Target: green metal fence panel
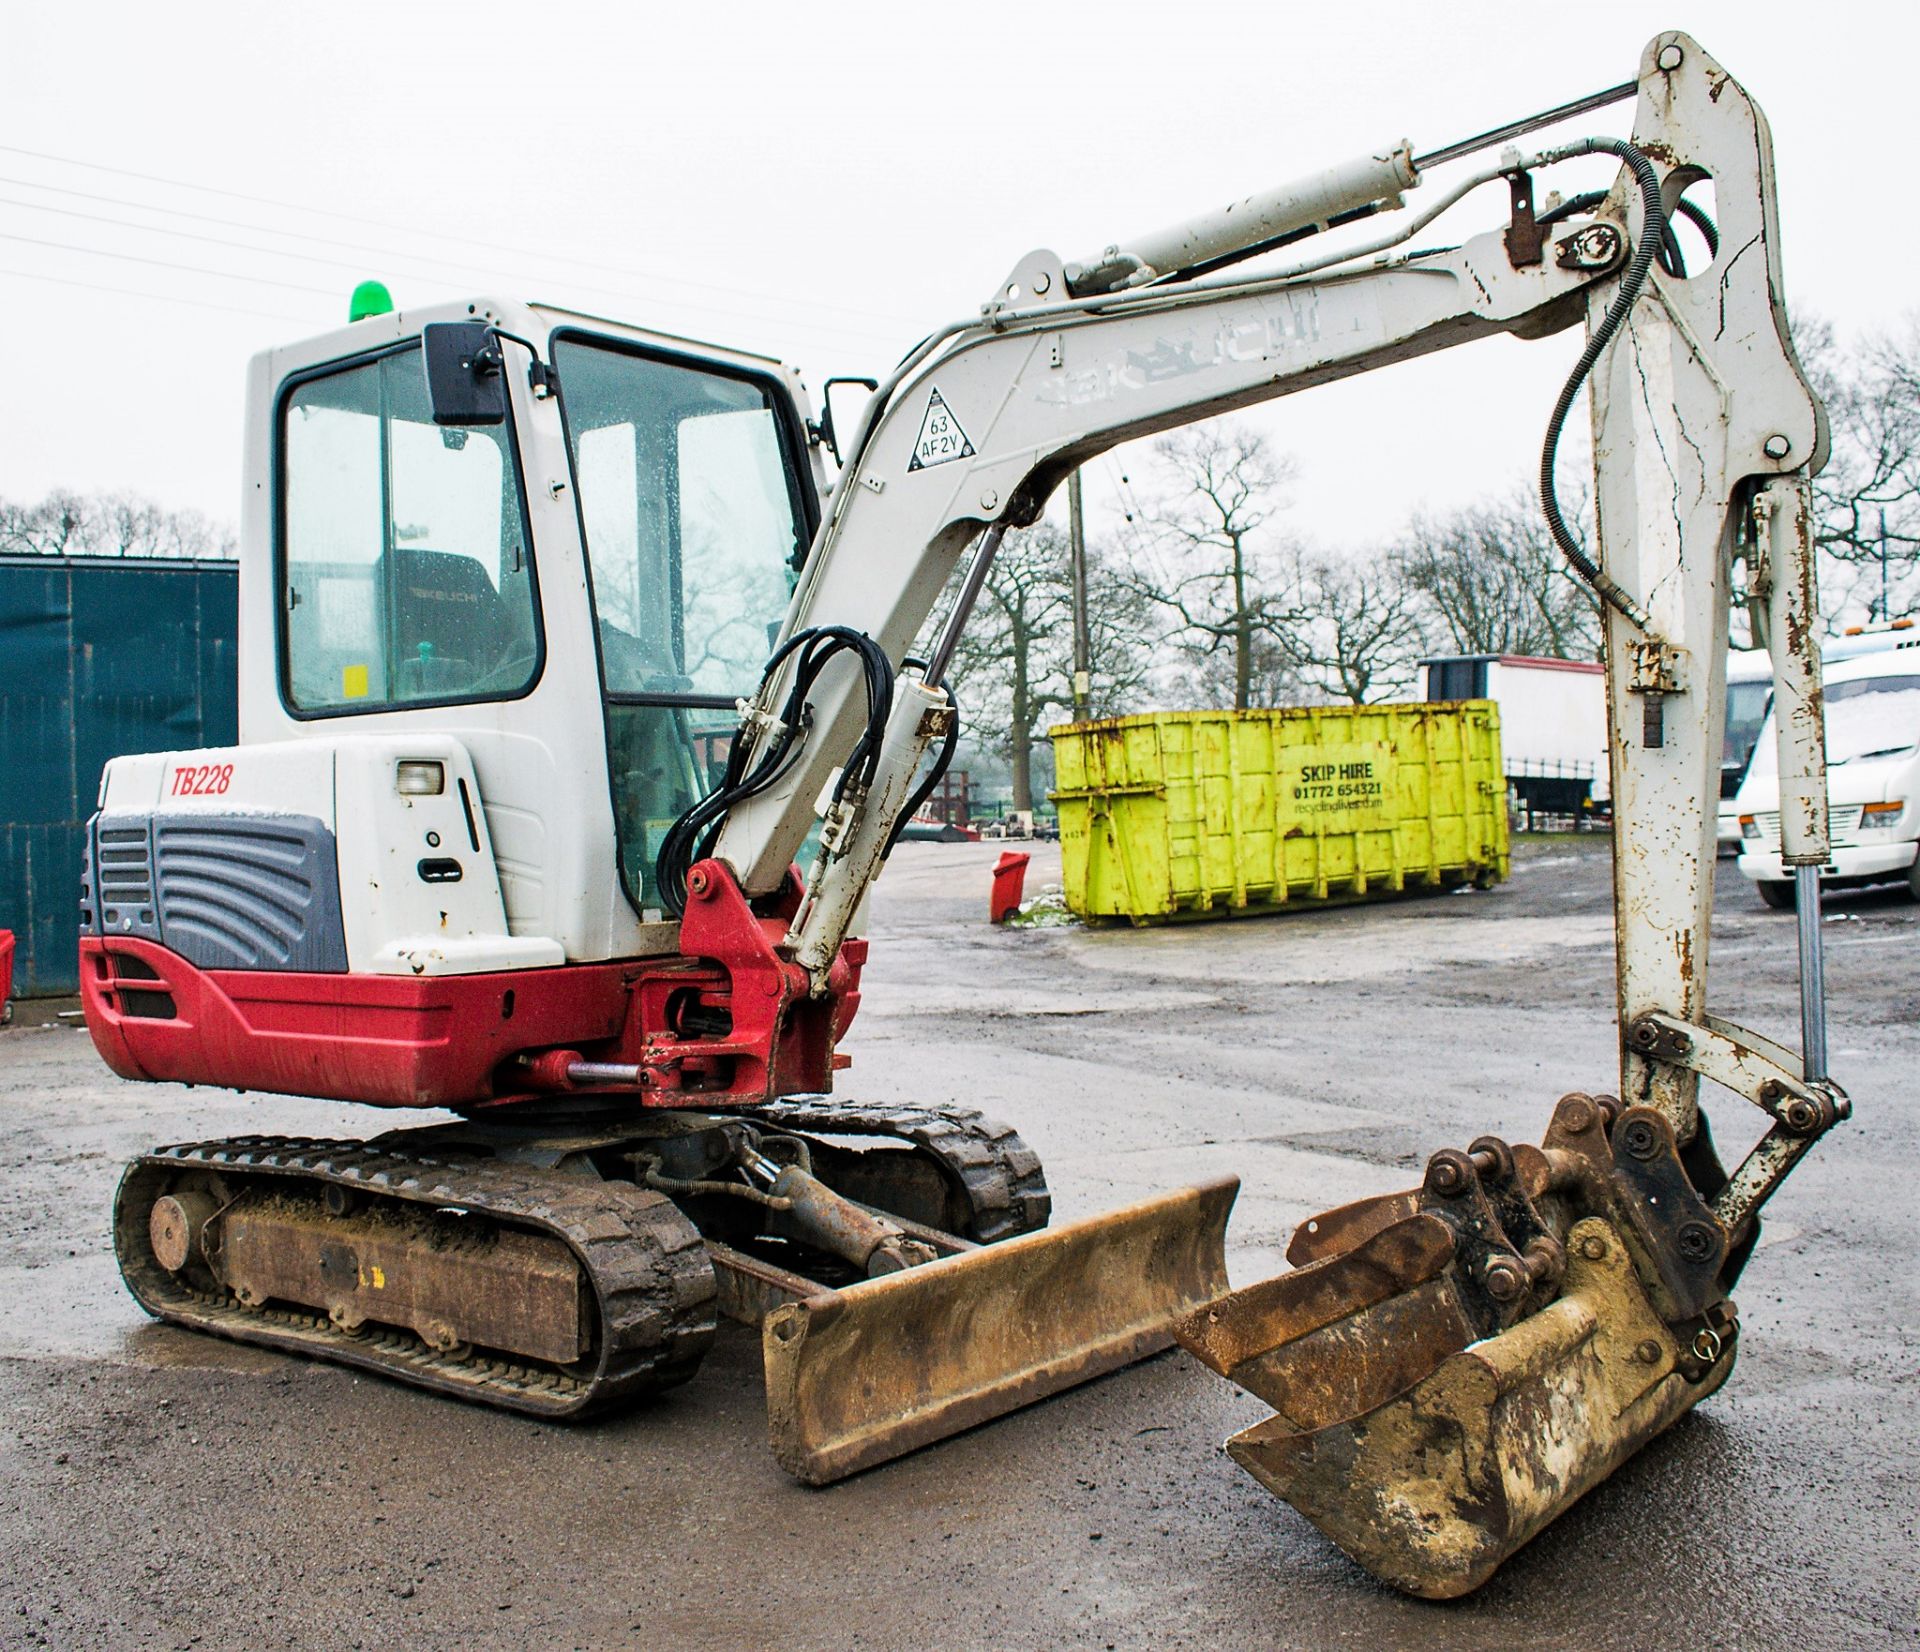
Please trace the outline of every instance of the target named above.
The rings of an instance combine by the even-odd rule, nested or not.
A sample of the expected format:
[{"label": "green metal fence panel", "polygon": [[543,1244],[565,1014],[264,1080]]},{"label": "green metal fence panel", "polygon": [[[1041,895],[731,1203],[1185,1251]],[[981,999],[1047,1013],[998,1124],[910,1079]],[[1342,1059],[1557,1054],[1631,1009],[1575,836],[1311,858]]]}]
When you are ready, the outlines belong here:
[{"label": "green metal fence panel", "polygon": [[1299,900],[1347,899],[1505,877],[1509,847],[1496,706],[1488,700],[1453,704],[1309,707],[1247,712],[1167,712],[1056,727],[1052,732],[1066,895],[1068,908],[1090,920],[1147,921],[1276,910]]},{"label": "green metal fence panel", "polygon": [[118,559],[0,557],[0,926],[18,934],[13,991],[21,997],[77,991],[78,897],[84,824],[95,805],[101,771],[108,759],[122,754],[233,744],[237,738],[237,574],[232,563]]}]

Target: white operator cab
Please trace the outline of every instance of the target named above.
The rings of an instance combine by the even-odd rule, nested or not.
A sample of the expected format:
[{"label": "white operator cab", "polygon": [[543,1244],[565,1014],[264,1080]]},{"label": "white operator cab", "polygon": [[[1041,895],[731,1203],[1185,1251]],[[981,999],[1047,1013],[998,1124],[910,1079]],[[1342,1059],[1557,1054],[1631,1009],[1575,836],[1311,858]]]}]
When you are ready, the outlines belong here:
[{"label": "white operator cab", "polygon": [[[1920,675],[1920,650],[1882,649],[1827,668],[1824,687],[1832,864],[1821,869],[1822,887],[1902,882],[1920,899]],[[1773,717],[1770,711],[1735,803],[1744,840],[1738,866],[1769,906],[1786,910],[1794,905],[1794,886],[1781,858],[1778,772]]]},{"label": "white operator cab", "polygon": [[[252,360],[240,575],[240,747],[191,755],[191,769],[214,771],[205,787],[166,757],[115,763],[102,785],[103,824],[122,811],[304,812],[338,841],[348,969],[378,973],[461,973],[672,953],[677,935],[652,887],[659,834],[710,786],[738,724],[737,699],[753,693],[819,519],[822,476],[798,373],[776,361],[547,308],[481,301],[382,314]],[[422,366],[423,325],[487,321],[499,329],[507,420],[463,429],[435,425]],[[445,862],[430,887],[415,866]],[[523,339],[552,367],[535,369]]]}]

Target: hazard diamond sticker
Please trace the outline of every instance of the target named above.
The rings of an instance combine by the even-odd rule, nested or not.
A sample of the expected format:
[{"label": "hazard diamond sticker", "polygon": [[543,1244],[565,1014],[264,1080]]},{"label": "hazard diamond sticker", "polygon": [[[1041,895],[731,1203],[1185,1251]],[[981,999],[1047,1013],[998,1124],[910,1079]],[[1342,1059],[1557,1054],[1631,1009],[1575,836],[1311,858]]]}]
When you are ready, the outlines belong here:
[{"label": "hazard diamond sticker", "polygon": [[913,454],[907,468],[909,472],[928,468],[974,455],[975,450],[970,440],[940,393],[933,389],[923,418]]}]

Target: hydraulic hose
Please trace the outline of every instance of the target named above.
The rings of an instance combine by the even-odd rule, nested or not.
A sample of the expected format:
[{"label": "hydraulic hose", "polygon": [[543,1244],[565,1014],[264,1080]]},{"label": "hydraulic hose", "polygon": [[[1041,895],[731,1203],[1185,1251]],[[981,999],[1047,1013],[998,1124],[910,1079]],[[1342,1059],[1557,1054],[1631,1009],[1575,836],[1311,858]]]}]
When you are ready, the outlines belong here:
[{"label": "hydraulic hose", "polygon": [[1588,556],[1566,523],[1557,498],[1555,475],[1558,443],[1576,395],[1643,290],[1655,258],[1660,255],[1668,231],[1658,177],[1648,156],[1623,139],[1593,138],[1568,147],[1559,154],[1612,153],[1631,168],[1643,198],[1643,220],[1633,258],[1613,300],[1563,386],[1551,416],[1543,445],[1540,475],[1541,502],[1550,533],[1572,570],[1606,602],[1644,632],[1651,630],[1651,620],[1635,598],[1615,582]]},{"label": "hydraulic hose", "polygon": [[[947,697],[951,714],[943,744],[930,769],[902,806],[894,822],[881,857],[883,861],[889,856],[904,830],[947,773],[957,749],[961,731],[958,703],[947,680],[943,678],[936,685]],[[901,662],[904,667],[920,669],[923,674],[929,669],[926,661],[910,656]]]},{"label": "hydraulic hose", "polygon": [[748,770],[749,744],[745,729],[732,743],[722,781],[706,796],[696,801],[667,831],[655,861],[655,886],[664,909],[677,917],[685,911],[687,875],[695,861],[709,854],[733,806],[771,787],[781,778],[810,728],[812,709],[807,697],[825,664],[839,653],[854,652],[862,668],[868,710],[867,726],[843,766],[835,792],[836,800],[854,783],[864,788],[872,784],[893,699],[894,669],[885,652],[866,634],[838,625],[799,630],[777,649],[763,670],[762,693],[788,658],[797,654],[790,690],[752,769]]}]

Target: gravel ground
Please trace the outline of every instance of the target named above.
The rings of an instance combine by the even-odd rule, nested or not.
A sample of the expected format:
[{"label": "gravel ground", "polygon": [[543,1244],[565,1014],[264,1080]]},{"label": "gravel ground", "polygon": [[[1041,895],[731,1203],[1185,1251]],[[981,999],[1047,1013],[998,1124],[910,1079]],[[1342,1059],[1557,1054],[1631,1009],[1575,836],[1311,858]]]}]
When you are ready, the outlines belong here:
[{"label": "gravel ground", "polygon": [[[1857,1106],[1782,1193],[1743,1288],[1742,1365],[1726,1389],[1578,1506],[1467,1602],[1425,1606],[1381,1589],[1225,1458],[1219,1442],[1265,1409],[1175,1353],[822,1492],[787,1482],[765,1451],[756,1341],[727,1328],[695,1382],[656,1402],[584,1427],[546,1426],[150,1324],[118,1286],[105,1219],[119,1160],[152,1142],[243,1131],[371,1133],[375,1115],[327,1103],[122,1084],[100,1067],[83,1032],[24,1012],[0,1042],[0,1594],[0,1646],[98,1647],[1086,1647],[1795,1649],[1915,1644],[1919,1492],[1915,1431],[1920,1085],[1920,907],[1893,893],[1838,897],[1828,913],[1833,1065]],[[1510,883],[1492,891],[1144,932],[990,929],[983,920],[993,845],[903,845],[875,896],[873,959],[844,1089],[861,1098],[967,1102],[1013,1120],[1045,1158],[1063,1218],[1204,1175],[1242,1175],[1229,1253],[1236,1283],[1275,1271],[1291,1225],[1317,1208],[1408,1183],[1430,1150],[1487,1132],[1534,1140],[1560,1092],[1613,1087],[1610,893],[1604,840],[1523,842]],[[1790,1043],[1796,1035],[1792,929],[1723,865],[1712,963],[1715,1008]],[[1747,1140],[1758,1116],[1730,1101],[1717,1111],[1723,1145]]]}]

